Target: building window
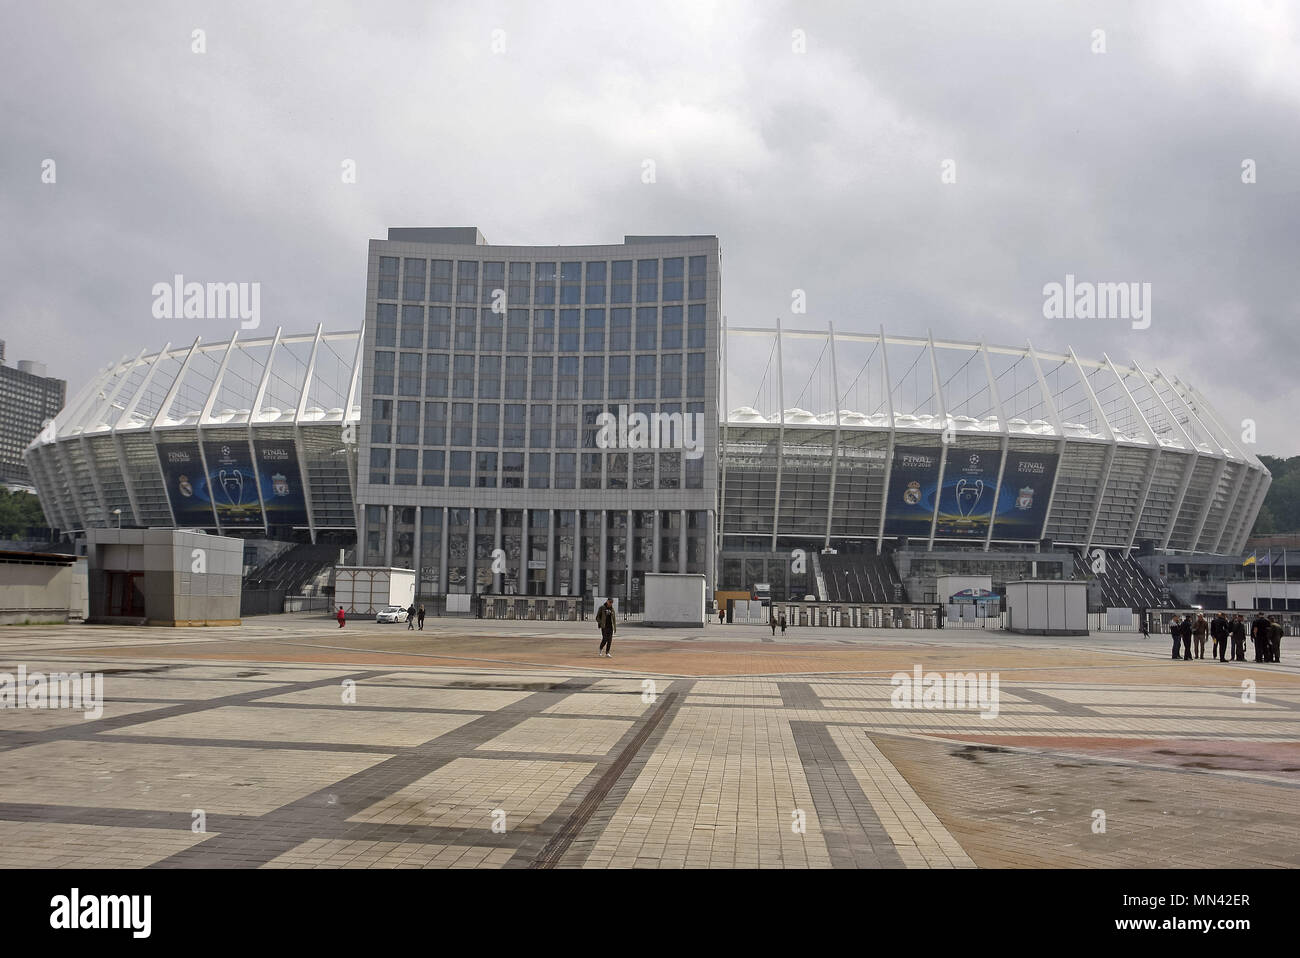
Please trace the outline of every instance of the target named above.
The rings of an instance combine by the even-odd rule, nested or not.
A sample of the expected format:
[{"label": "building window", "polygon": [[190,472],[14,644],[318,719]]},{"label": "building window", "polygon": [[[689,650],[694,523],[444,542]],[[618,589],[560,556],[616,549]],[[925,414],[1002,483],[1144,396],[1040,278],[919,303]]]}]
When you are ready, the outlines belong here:
[{"label": "building window", "polygon": [[480,350],[488,352],[500,352],[502,348],[502,314],[494,312],[491,308],[481,309],[480,328]]},{"label": "building window", "polygon": [[473,446],[472,435],[474,403],[452,403],[452,412],[451,446]]},{"label": "building window", "polygon": [[439,307],[428,307],[428,326],[427,349],[448,349],[450,345],[451,311],[449,307]]},{"label": "building window", "polygon": [[688,307],[688,348],[704,348],[706,344],[706,304],[693,304]]},{"label": "building window", "polygon": [[550,487],[550,453],[529,453],[529,489],[545,489]]},{"label": "building window", "polygon": [[532,405],[532,418],[530,434],[530,447],[534,449],[542,449],[551,447],[551,405]]},{"label": "building window", "polygon": [[414,446],[420,443],[419,435],[420,425],[420,403],[416,401],[402,401],[397,403],[397,419],[396,440],[397,444]]},{"label": "building window", "polygon": [[481,488],[495,488],[497,484],[497,452],[477,452],[476,472],[475,485]]},{"label": "building window", "polygon": [[509,268],[509,283],[508,306],[528,306],[531,301],[531,277],[532,269],[530,263],[523,263],[511,262]]},{"label": "building window", "polygon": [[509,448],[523,448],[525,444],[527,407],[522,404],[508,404],[504,408],[503,446]]},{"label": "building window", "polygon": [[431,397],[444,397],[448,395],[449,373],[449,356],[445,354],[431,353],[426,355],[425,395]]},{"label": "building window", "polygon": [[523,488],[524,452],[505,452],[502,456],[502,488]]},{"label": "building window", "polygon": [[400,366],[398,386],[399,395],[410,396],[419,396],[421,392],[421,374],[424,356],[420,353],[414,353],[402,352],[400,356]]},{"label": "building window", "polygon": [[610,356],[608,362],[608,396],[611,400],[629,398],[630,372],[630,356]]},{"label": "building window", "polygon": [[656,357],[653,353],[649,355],[637,355],[636,360],[636,398],[655,398],[657,385],[656,378]]},{"label": "building window", "polygon": [[432,260],[430,268],[430,280],[428,298],[430,302],[448,303],[452,302],[452,262],[448,260]]},{"label": "building window", "polygon": [[458,261],[457,266],[457,303],[477,303],[478,285],[478,263],[473,261]]},{"label": "building window", "polygon": [[602,399],[604,387],[604,367],[605,361],[603,356],[589,356],[583,358],[583,399]]},{"label": "building window", "polygon": [[607,264],[603,262],[587,262],[586,267],[586,297],[585,302],[589,305],[606,303],[606,297]]},{"label": "building window", "polygon": [[550,399],[552,395],[552,357],[534,356],[532,362],[532,372],[531,399]]},{"label": "building window", "polygon": [[474,394],[474,355],[454,355],[453,364],[452,390],[453,396],[460,398],[472,398]]},{"label": "building window", "polygon": [[529,311],[525,309],[509,309],[507,319],[508,323],[506,345],[508,351],[515,352],[527,351],[529,347]]},{"label": "building window", "polygon": [[404,259],[403,293],[402,299],[409,302],[423,302],[425,298],[426,280],[426,261],[422,259],[408,259]]},{"label": "building window", "polygon": [[610,309],[609,351],[626,351],[631,349],[631,309],[627,308]]},{"label": "building window", "polygon": [[693,256],[689,258],[689,272],[688,297],[692,300],[701,300],[706,298],[706,284],[707,256]]},{"label": "building window", "polygon": [[637,303],[654,302],[659,299],[658,268],[658,261],[653,259],[637,260]]},{"label": "building window", "polygon": [[[444,471],[445,453],[441,450],[430,450],[426,449],[423,453],[423,462],[422,485],[431,486],[443,486],[445,481]],[[431,510],[425,509],[426,514]]]},{"label": "building window", "polygon": [[535,280],[534,302],[539,305],[550,305],[556,303],[556,263],[534,263]]},{"label": "building window", "polygon": [[455,350],[463,352],[475,352],[477,326],[476,315],[478,310],[471,308],[457,308],[455,339]]},{"label": "building window", "polygon": [[393,387],[395,355],[392,351],[376,351],[374,362],[373,394],[392,395]]},{"label": "building window", "polygon": [[378,288],[378,299],[398,299],[399,257],[384,257],[380,256],[379,261]]},{"label": "building window", "polygon": [[377,304],[375,321],[376,325],[375,342],[376,347],[392,347],[397,345],[397,306],[393,304]]},{"label": "building window", "polygon": [[678,350],[682,348],[682,306],[664,306],[662,313],[662,350]]},{"label": "building window", "polygon": [[495,403],[480,403],[478,407],[477,442],[478,447],[496,447],[498,442],[499,406]]},{"label": "building window", "polygon": [[669,302],[680,302],[684,297],[683,276],[684,260],[680,257],[668,258],[663,261],[663,300]]},{"label": "building window", "polygon": [[415,485],[417,479],[419,450],[413,449],[396,449],[394,484],[401,485]]},{"label": "building window", "polygon": [[615,304],[632,303],[632,260],[623,261],[614,261],[612,265],[612,290],[610,302]]},{"label": "building window", "polygon": [[389,484],[390,448],[372,447],[370,455],[370,483],[375,484]]},{"label": "building window", "polygon": [[478,392],[479,398],[499,398],[501,383],[500,377],[501,363],[501,356],[479,356],[479,367]]},{"label": "building window", "polygon": [[636,314],[636,349],[651,351],[658,349],[658,311],[656,307],[638,307]]},{"label": "building window", "polygon": [[[446,444],[446,403],[440,402],[425,403],[424,441],[425,446],[440,446]],[[441,470],[441,460],[439,460],[439,470]]]},{"label": "building window", "polygon": [[449,478],[448,485],[454,487],[470,487],[471,452],[467,451],[452,451],[449,456]]}]

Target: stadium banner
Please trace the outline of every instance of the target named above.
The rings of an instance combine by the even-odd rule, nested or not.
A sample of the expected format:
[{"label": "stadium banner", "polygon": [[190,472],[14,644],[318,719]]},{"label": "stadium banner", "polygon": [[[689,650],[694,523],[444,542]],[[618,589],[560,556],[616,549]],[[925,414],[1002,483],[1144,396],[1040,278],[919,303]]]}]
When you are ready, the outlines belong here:
[{"label": "stadium banner", "polygon": [[1054,453],[1013,452],[1008,453],[998,500],[994,531],[994,539],[1027,541],[1039,539],[1041,533],[1058,464],[1058,456]]},{"label": "stadium banner", "polygon": [[212,499],[222,527],[262,527],[263,517],[257,489],[256,476],[246,440],[225,441],[211,440],[202,443],[208,471],[207,488]]},{"label": "stadium banner", "polygon": [[965,452],[953,445],[948,452],[936,526],[936,537],[982,539],[986,536],[993,514],[998,471],[1001,458],[1000,450],[976,450]]},{"label": "stadium banner", "polygon": [[933,518],[938,480],[940,448],[895,446],[886,506],[885,531],[886,535],[929,536]]},{"label": "stadium banner", "polygon": [[216,524],[197,442],[160,442],[157,446],[158,456],[167,494],[177,527],[215,528]]},{"label": "stadium banner", "polygon": [[254,443],[258,475],[267,522],[271,524],[283,525],[306,526],[308,522],[306,498],[294,441],[290,439],[280,440],[256,439]]}]

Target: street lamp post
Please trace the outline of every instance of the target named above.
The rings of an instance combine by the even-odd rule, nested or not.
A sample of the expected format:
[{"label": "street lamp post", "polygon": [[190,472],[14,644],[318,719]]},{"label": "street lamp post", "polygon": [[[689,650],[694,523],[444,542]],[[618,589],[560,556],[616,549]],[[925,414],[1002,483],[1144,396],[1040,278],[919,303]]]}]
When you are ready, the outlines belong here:
[{"label": "street lamp post", "polygon": [[121,514],[122,510],[119,508],[115,508],[112,512],[117,518],[117,527],[120,531],[121,525]]}]

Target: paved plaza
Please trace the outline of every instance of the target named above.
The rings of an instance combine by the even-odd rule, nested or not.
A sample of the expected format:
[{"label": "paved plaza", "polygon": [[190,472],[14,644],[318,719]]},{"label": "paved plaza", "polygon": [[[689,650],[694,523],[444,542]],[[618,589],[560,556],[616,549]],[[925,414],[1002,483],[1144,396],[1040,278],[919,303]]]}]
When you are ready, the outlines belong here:
[{"label": "paved plaza", "polygon": [[[178,629],[54,626],[0,628],[0,673],[102,672],[105,702],[98,718],[70,708],[0,708],[0,867],[682,868],[1295,867],[1300,863],[1300,662],[1285,639],[1281,665],[1171,661],[1168,640],[1116,633],[1064,638],[1018,637],[994,631],[804,630],[773,638],[763,626],[712,625],[700,631],[620,626],[612,658],[597,658],[594,624],[429,619],[423,632],[353,619],[344,630],[320,614],[249,618],[241,627]],[[952,698],[953,685],[926,681],[956,673],[986,680],[982,702]],[[901,691],[916,686],[913,707],[899,707]]]}]

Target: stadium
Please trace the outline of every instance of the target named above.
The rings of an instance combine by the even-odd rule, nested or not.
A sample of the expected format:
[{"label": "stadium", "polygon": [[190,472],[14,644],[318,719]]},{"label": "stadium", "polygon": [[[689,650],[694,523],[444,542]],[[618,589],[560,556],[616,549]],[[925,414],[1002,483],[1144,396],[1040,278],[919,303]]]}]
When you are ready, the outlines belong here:
[{"label": "stadium", "polygon": [[[1271,481],[1267,469],[1240,444],[1196,387],[1160,369],[1037,349],[874,333],[722,326],[718,407],[731,410],[719,424],[718,449],[704,460],[716,473],[715,551],[708,564],[711,589],[750,593],[761,584],[774,599],[873,602],[934,601],[934,581],[943,574],[988,573],[997,587],[1024,576],[1095,579],[1094,605],[1173,606],[1214,599],[1240,569],[1239,554]],[[316,332],[165,347],[114,362],[84,386],[25,453],[50,524],[71,533],[99,526],[199,528],[253,540],[297,545],[296,559],[326,563],[358,542],[358,464],[372,461],[358,446],[364,331]],[[444,591],[493,591],[490,579],[471,585],[467,575],[448,583]],[[458,504],[474,509],[480,492],[467,487]],[[794,549],[811,557],[806,564],[790,562]],[[1097,576],[1097,549],[1110,560]],[[420,591],[439,592],[436,579]]]}]

